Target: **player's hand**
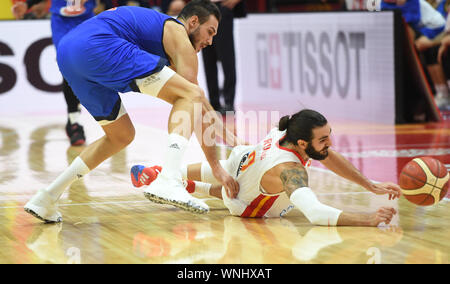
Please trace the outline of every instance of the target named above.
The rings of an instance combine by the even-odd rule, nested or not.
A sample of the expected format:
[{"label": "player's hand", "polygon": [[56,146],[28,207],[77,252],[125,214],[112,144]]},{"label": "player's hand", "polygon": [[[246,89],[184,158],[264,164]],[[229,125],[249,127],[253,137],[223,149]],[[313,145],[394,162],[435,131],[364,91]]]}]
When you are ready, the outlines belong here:
[{"label": "player's hand", "polygon": [[238,182],[234,179],[221,167],[220,168],[213,170],[214,175],[217,180],[224,186],[227,196],[232,199],[236,198],[239,192],[239,186]]},{"label": "player's hand", "polygon": [[394,215],[398,213],[397,212],[394,208],[388,207],[380,207],[375,213],[371,215],[371,226],[376,227],[380,224],[384,222],[388,226],[392,220]]},{"label": "player's hand", "polygon": [[16,19],[23,19],[23,18],[26,13],[28,9],[28,6],[26,2],[16,2],[12,7],[11,9],[13,14]]},{"label": "player's hand", "polygon": [[400,198],[401,194],[402,194],[401,189],[397,184],[390,182],[383,182],[385,183],[371,184],[371,186],[367,189],[370,191],[378,195],[382,195],[387,194],[389,195],[389,200],[393,200],[396,198]]}]

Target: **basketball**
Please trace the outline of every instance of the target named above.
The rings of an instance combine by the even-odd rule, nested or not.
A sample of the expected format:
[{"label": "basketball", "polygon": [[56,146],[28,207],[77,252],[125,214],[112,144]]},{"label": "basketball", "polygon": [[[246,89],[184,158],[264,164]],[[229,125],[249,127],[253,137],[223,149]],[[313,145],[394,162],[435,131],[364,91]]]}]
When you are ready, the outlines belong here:
[{"label": "basketball", "polygon": [[400,173],[399,182],[403,194],[406,199],[415,204],[421,206],[428,206],[436,204],[446,196],[448,189],[449,174],[445,166],[438,160],[428,157],[422,157],[420,158],[416,158],[407,163]]}]

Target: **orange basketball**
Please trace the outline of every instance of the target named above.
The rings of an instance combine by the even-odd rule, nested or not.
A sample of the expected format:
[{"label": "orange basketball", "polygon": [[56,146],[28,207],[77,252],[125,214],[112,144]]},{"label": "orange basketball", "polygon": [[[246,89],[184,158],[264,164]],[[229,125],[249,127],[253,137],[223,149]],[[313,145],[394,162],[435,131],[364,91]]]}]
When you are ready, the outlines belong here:
[{"label": "orange basketball", "polygon": [[423,206],[427,206],[436,204],[446,196],[449,185],[449,174],[445,166],[438,160],[428,157],[422,157],[420,158],[416,158],[410,161],[401,171],[399,179],[399,184],[402,190],[404,197],[411,202],[417,205]]}]

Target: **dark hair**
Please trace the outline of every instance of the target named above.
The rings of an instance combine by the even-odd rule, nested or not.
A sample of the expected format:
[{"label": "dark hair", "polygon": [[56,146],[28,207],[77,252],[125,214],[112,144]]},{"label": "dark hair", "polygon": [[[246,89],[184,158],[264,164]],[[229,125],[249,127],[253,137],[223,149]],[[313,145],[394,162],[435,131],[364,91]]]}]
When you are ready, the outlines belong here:
[{"label": "dark hair", "polygon": [[202,24],[208,20],[210,15],[214,15],[220,23],[221,15],[220,11],[216,5],[209,0],[192,0],[185,6],[178,16],[181,19],[186,20],[193,16],[198,16],[200,24]]},{"label": "dark hair", "polygon": [[299,139],[309,142],[311,141],[313,135],[312,132],[314,128],[321,127],[328,123],[325,117],[321,114],[314,110],[304,109],[295,114],[291,117],[287,116],[282,117],[279,122],[279,130],[283,131],[287,130],[285,139],[284,140],[291,143],[296,144]]}]

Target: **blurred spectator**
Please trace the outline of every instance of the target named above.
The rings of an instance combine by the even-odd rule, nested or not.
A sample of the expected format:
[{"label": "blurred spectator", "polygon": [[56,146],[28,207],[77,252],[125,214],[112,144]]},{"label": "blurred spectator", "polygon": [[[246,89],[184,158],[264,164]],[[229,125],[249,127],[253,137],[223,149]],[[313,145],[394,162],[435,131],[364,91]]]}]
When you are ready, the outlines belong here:
[{"label": "blurred spectator", "polygon": [[444,34],[445,24],[445,18],[447,14],[445,7],[445,3],[439,2],[434,3],[438,9],[435,9],[431,4],[424,0],[382,0],[380,9],[385,10],[399,9],[403,17],[410,27],[410,33],[413,35],[416,48],[421,55],[425,62],[435,90],[435,99],[437,106],[441,109],[446,108],[446,99],[449,95],[449,86],[441,64],[438,63],[438,49]]},{"label": "blurred spectator", "polygon": [[179,14],[186,4],[184,0],[162,0],[161,3],[161,12],[171,16],[176,16]]},{"label": "blurred spectator", "polygon": [[[31,6],[25,14],[24,13],[23,19],[39,19],[50,18],[51,15],[49,10],[51,2],[51,0],[47,0],[49,1],[42,1]],[[14,6],[13,4],[13,10],[14,8],[15,4]],[[16,2],[20,2],[22,1],[18,1]],[[14,10],[13,13],[14,15]]]},{"label": "blurred spectator", "polygon": [[[448,86],[450,87],[450,55],[448,51],[450,47],[450,18],[448,17],[447,16],[447,21],[445,29],[445,33],[444,36],[441,41],[441,45],[438,52],[438,60],[441,64],[443,68],[444,72],[446,76]],[[442,104],[442,108],[448,111],[450,111],[450,97],[448,94],[446,97],[444,96],[441,98],[437,98],[438,102],[438,103]],[[448,9],[448,3],[446,6],[447,6]]]},{"label": "blurred spectator", "polygon": [[[219,8],[222,14],[222,18],[216,35],[213,40],[213,44],[203,49],[202,52],[205,72],[210,102],[216,111],[223,113],[230,111],[234,111],[234,104],[236,88],[236,71],[234,39],[233,31],[234,27],[233,21],[235,17],[246,17],[245,2],[238,0],[232,0],[214,1]],[[224,75],[224,80],[222,93],[219,89],[217,61],[221,62]],[[225,105],[221,106],[220,97],[223,94]]]}]

